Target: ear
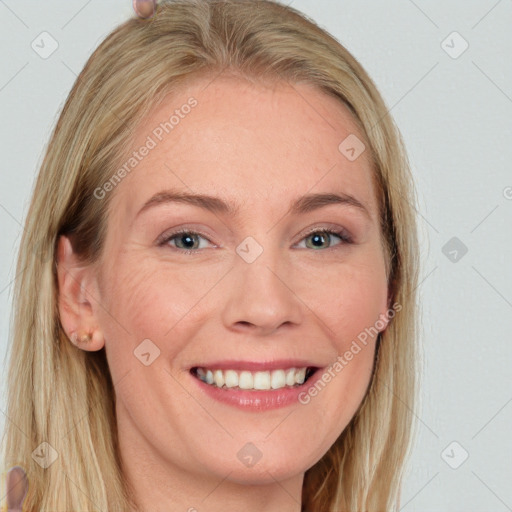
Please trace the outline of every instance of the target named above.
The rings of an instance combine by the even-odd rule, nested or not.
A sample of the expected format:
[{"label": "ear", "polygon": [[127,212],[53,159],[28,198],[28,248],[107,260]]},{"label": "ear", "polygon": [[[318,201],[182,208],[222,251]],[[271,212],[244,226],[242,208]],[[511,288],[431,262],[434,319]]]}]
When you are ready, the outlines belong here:
[{"label": "ear", "polygon": [[[57,253],[57,271],[59,291],[58,296],[58,305],[61,324],[68,337],[83,350],[90,351],[97,351],[104,347],[104,337],[94,312],[98,308],[93,308],[94,303],[98,304],[96,299],[99,297],[95,272],[93,267],[80,262],[74,251],[71,243],[68,237],[63,235],[59,237]],[[91,335],[90,341],[78,342],[86,333]]]},{"label": "ear", "polygon": [[393,304],[394,295],[393,290],[389,289],[387,297],[387,311],[382,311],[379,315],[379,326],[378,328],[379,332],[384,333],[386,330],[389,324],[394,317],[402,308],[401,304],[394,302]]},{"label": "ear", "polygon": [[384,333],[388,326],[390,321],[390,317],[389,315],[392,308],[391,303],[392,299],[392,295],[389,289],[385,297],[383,297],[382,304],[382,308],[379,314],[378,320],[375,323],[375,327],[378,329],[379,333]]}]

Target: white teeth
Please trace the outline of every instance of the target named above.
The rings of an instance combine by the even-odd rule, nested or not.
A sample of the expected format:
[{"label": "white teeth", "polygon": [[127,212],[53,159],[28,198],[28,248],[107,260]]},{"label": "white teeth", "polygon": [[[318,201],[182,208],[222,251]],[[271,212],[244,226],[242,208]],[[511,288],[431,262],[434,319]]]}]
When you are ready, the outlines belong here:
[{"label": "white teeth", "polygon": [[220,370],[216,370],[214,373],[214,381],[216,386],[218,387],[222,387],[224,384],[224,376],[222,371]]},{"label": "white teeth", "polygon": [[270,372],[268,371],[258,371],[260,372],[255,372],[253,381],[253,385],[254,389],[263,390],[269,390],[270,388]]},{"label": "white teeth", "polygon": [[295,383],[295,368],[293,368],[286,371],[286,385],[291,386],[293,386]]},{"label": "white teeth", "polygon": [[226,387],[230,388],[238,386],[239,381],[237,372],[233,370],[228,370],[224,372],[224,378]]},{"label": "white teeth", "polygon": [[299,384],[300,384],[304,383],[305,379],[306,372],[306,368],[302,368],[297,371],[295,377],[295,382]]},{"label": "white teeth", "polygon": [[228,370],[197,368],[196,374],[199,379],[208,384],[221,388],[233,388],[237,387],[244,390],[264,390],[279,389],[303,384],[306,376],[307,367],[300,368],[280,369],[269,371],[255,371],[257,372]]},{"label": "white teeth", "polygon": [[286,384],[285,375],[285,371],[283,370],[275,370],[272,372],[271,379],[271,385],[272,389],[278,389],[284,387]]},{"label": "white teeth", "polygon": [[244,389],[249,389],[253,388],[253,377],[250,371],[242,371],[239,376],[239,382],[238,384],[239,388]]}]

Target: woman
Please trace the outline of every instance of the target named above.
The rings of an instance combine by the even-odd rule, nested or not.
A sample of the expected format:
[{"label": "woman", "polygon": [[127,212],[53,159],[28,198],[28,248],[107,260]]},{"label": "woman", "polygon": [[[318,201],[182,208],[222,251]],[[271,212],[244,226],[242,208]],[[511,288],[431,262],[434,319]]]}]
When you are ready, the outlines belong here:
[{"label": "woman", "polygon": [[376,511],[397,509],[403,466],[409,449],[415,392],[417,248],[413,185],[400,135],[370,77],[343,46],[296,10],[270,1],[197,0],[162,2],[150,19],[133,18],[116,29],[96,50],[75,83],[55,129],[38,178],[21,243],[15,294],[4,465],[25,467],[29,483],[25,510],[157,510]]}]

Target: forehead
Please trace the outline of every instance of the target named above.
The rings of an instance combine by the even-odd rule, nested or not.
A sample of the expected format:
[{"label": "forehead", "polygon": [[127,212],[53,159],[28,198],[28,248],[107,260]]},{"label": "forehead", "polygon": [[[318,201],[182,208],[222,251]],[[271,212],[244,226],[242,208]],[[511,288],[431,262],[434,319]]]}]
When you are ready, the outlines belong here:
[{"label": "forehead", "polygon": [[343,141],[363,143],[364,139],[348,107],[339,100],[308,84],[293,84],[278,82],[271,85],[253,84],[238,77],[200,78],[168,96],[151,110],[136,129],[128,158],[136,158],[133,152],[138,152],[136,164],[116,188],[114,201],[121,203],[125,217],[133,219],[140,206],[154,193],[169,188],[198,193],[216,194],[248,207],[256,207],[263,200],[267,206],[283,206],[284,194],[294,197],[310,192],[338,191],[357,196],[374,215],[376,203],[368,148],[352,161],[342,151],[347,144]]}]

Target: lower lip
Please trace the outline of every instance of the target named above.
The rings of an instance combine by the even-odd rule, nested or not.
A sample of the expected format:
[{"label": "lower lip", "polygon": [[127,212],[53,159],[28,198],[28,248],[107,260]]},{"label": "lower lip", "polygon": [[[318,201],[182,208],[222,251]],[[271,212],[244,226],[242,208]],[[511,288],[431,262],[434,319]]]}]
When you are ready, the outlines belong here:
[{"label": "lower lip", "polygon": [[206,395],[220,402],[245,410],[252,410],[256,411],[269,410],[280,408],[296,404],[302,404],[299,400],[299,394],[306,392],[322,375],[322,369],[317,369],[304,384],[296,387],[287,387],[274,390],[237,390],[230,388],[220,388],[216,386],[208,384],[202,381],[197,377],[191,374],[192,378]]}]

